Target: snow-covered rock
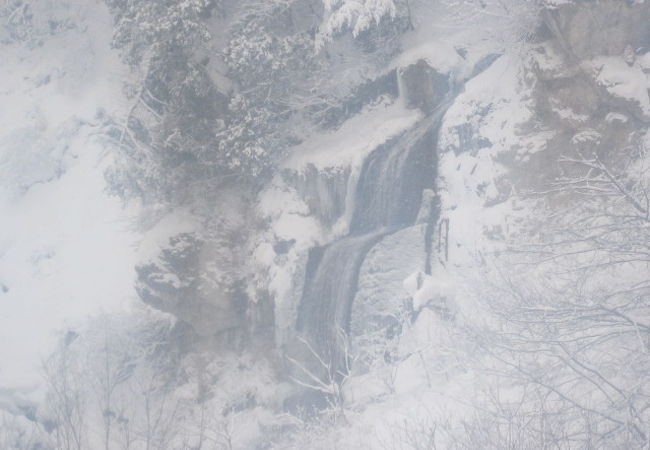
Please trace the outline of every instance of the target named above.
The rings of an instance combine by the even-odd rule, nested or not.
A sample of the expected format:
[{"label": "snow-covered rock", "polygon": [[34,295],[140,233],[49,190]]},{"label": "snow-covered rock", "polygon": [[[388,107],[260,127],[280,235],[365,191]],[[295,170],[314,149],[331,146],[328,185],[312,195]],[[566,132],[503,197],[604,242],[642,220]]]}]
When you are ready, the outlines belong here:
[{"label": "snow-covered rock", "polygon": [[408,276],[403,282],[404,288],[412,298],[412,311],[419,312],[426,306],[437,310],[443,315],[451,315],[450,308],[454,301],[455,291],[452,283],[448,277],[435,277],[419,271]]}]

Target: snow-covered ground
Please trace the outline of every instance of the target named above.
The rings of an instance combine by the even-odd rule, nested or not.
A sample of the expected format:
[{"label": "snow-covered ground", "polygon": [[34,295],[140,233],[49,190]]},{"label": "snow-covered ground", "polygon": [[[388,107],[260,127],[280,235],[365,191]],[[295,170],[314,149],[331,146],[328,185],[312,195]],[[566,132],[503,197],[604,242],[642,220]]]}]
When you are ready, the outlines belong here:
[{"label": "snow-covered ground", "polygon": [[[42,364],[69,331],[87,333],[77,341],[96,366],[102,350],[108,371],[109,344],[100,322],[111,322],[115,335],[128,334],[134,346],[112,349],[127,356],[113,360],[124,365],[128,381],[115,391],[131,410],[131,423],[147,428],[149,397],[159,380],[142,361],[145,355],[165,360],[161,367],[175,380],[158,391],[182,404],[182,419],[170,401],[168,422],[184,428],[175,438],[194,446],[207,413],[215,439],[226,439],[235,448],[251,448],[261,443],[279,448],[413,448],[437,431],[444,448],[462,440],[476,422],[489,431],[482,415],[491,407],[507,408],[518,393],[511,375],[491,352],[512,329],[524,342],[535,326],[523,332],[496,311],[519,288],[522,302],[551,313],[578,280],[570,274],[589,257],[556,254],[536,265],[509,267],[513,252],[523,231],[538,239],[539,229],[566,226],[598,202],[598,195],[590,199],[552,198],[546,191],[531,192],[541,173],[556,182],[560,157],[572,149],[597,148],[607,139],[648,147],[650,54],[641,49],[618,55],[590,56],[574,66],[554,40],[513,45],[503,37],[526,25],[498,15],[480,24],[484,11],[465,9],[456,17],[441,19],[444,10],[421,3],[413,18],[414,29],[402,36],[402,50],[365,82],[420,62],[449,77],[455,97],[437,128],[437,171],[423,190],[418,219],[379,238],[360,260],[351,317],[350,334],[356,366],[342,377],[333,425],[291,416],[286,402],[296,391],[283,353],[294,336],[310,250],[334,243],[350,232],[360,174],[369,154],[427,120],[425,112],[409,108],[403,99],[380,95],[333,130],[307,126],[274,177],[256,197],[259,217],[244,217],[235,225],[252,243],[248,257],[253,281],[243,274],[247,321],[257,312],[251,299],[270,298],[272,319],[277,345],[236,352],[210,340],[218,325],[199,306],[197,315],[207,317],[205,346],[196,345],[197,316],[175,322],[171,314],[154,313],[141,304],[134,291],[136,263],[160,263],[172,237],[199,230],[206,225],[190,206],[176,208],[141,235],[139,205],[128,205],[108,193],[104,174],[116,155],[106,131],[131,109],[123,90],[131,75],[111,46],[112,21],[101,0],[43,0],[1,16],[10,26],[0,29],[0,311],[0,409],[25,414],[19,407],[43,399]],[[604,292],[647,285],[646,260],[612,269],[596,257],[599,269],[589,272],[581,294],[591,302]],[[631,198],[647,191],[646,159],[640,158],[622,174],[641,173],[606,195]],[[353,12],[344,22],[332,9],[327,39],[344,28],[367,27],[375,22]],[[324,271],[334,285],[357,269],[349,260],[322,257],[321,261],[337,261],[342,272]],[[89,442],[100,447],[103,405],[94,405]],[[208,252],[202,255],[216,272],[235,265]],[[186,287],[171,269],[160,278],[170,288]],[[637,230],[641,243],[648,224],[640,202],[633,212],[645,222]],[[574,90],[594,95],[593,110],[585,106]],[[362,72],[349,55],[340,59],[350,73]],[[612,209],[604,224],[625,209],[620,204],[601,203]],[[88,388],[96,378],[89,362],[85,382]],[[612,408],[621,423],[635,420]],[[510,284],[497,286],[505,268]],[[179,301],[191,304],[193,294],[182,293]],[[359,7],[363,2],[326,2]],[[378,10],[375,23],[391,12]],[[570,0],[547,1],[558,8]],[[228,216],[228,206],[221,202],[219,212]],[[570,88],[552,88],[558,79]],[[566,218],[551,217],[554,207]],[[364,242],[372,234],[350,237]],[[579,296],[574,311],[587,301]],[[324,382],[320,392],[332,393]]]},{"label": "snow-covered ground", "polygon": [[337,130],[313,135],[297,146],[291,149],[291,156],[285,164],[287,168],[299,170],[307,165],[312,165],[321,170],[329,169],[333,167],[360,166],[366,156],[380,145],[412,126],[421,116],[418,110],[407,110],[400,101],[393,103],[389,101],[380,99],[378,103],[367,108],[347,121]]},{"label": "snow-covered ground", "polygon": [[19,390],[22,395],[32,396],[42,384],[42,363],[66,330],[73,330],[89,317],[100,313],[129,310],[134,299],[133,291],[135,252],[138,237],[134,230],[135,211],[107,193],[104,171],[111,162],[111,149],[101,137],[101,124],[110,115],[118,115],[127,105],[121,93],[126,70],[115,52],[110,49],[111,19],[103,3],[98,1],[74,2],[43,1],[29,5],[23,18],[19,7],[12,16],[15,26],[2,28],[0,79],[0,362],[0,397]]}]

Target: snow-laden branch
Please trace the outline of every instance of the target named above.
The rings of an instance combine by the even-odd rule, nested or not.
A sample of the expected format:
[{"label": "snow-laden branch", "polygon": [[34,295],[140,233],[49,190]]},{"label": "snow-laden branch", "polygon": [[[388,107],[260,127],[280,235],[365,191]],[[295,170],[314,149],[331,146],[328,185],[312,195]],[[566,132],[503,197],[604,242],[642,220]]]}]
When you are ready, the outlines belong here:
[{"label": "snow-laden branch", "polygon": [[355,37],[372,26],[380,23],[382,19],[387,18],[391,19],[395,17],[397,13],[397,8],[394,0],[323,0],[326,13],[324,20],[320,27],[319,34],[317,38],[317,47],[321,46],[332,39],[335,34],[349,29]]}]

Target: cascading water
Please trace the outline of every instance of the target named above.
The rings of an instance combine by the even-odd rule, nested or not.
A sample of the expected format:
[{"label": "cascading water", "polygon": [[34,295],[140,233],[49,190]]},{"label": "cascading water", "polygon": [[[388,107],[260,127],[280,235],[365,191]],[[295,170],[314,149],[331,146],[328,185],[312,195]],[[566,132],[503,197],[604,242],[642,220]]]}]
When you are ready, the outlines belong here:
[{"label": "cascading water", "polygon": [[[335,370],[340,363],[337,359],[341,336],[341,332],[345,332],[350,314],[349,310],[355,294],[359,270],[366,254],[386,232],[380,231],[358,236],[350,236],[337,241],[326,247],[318,249],[311,254],[308,263],[311,275],[306,283],[300,307],[297,327],[299,332],[303,333],[314,351],[325,361],[332,364],[331,370]],[[326,367],[317,367],[319,372]]]},{"label": "cascading water", "polygon": [[372,232],[384,228],[390,231],[413,223],[416,217],[421,204],[423,189],[432,188],[435,180],[435,146],[438,117],[434,115],[423,119],[413,128],[394,140],[375,150],[366,160],[362,169],[355,196],[355,206],[350,227],[350,235],[355,235]]},{"label": "cascading water", "polygon": [[451,103],[451,94],[434,111],[400,136],[377,148],[365,161],[356,187],[354,207],[348,235],[326,246],[312,250],[308,261],[302,298],[298,311],[297,330],[303,338],[304,347],[300,353],[301,365],[312,374],[322,378],[335,376],[344,370],[346,355],[342,352],[345,336],[349,328],[351,306],[356,292],[360,267],[371,248],[385,236],[414,223],[421,205],[424,189],[434,189],[437,159],[436,150],[438,130],[446,109]]}]

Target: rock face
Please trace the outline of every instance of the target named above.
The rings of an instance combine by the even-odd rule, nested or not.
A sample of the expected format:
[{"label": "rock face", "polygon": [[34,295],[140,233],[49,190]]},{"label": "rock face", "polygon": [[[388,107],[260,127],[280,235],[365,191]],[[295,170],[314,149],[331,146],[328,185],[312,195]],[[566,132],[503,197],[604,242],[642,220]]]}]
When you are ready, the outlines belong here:
[{"label": "rock face", "polygon": [[332,226],[345,212],[347,192],[351,173],[350,168],[337,168],[330,170],[320,170],[310,163],[300,172],[286,170],[283,174],[283,178],[288,185],[294,186],[309,208],[309,212],[316,217],[326,226]]},{"label": "rock face", "polygon": [[647,47],[650,43],[650,28],[648,24],[650,20],[650,5],[647,1],[643,2],[622,0],[582,0],[575,3],[567,4],[545,11],[544,19],[551,32],[561,39],[565,49],[571,52],[578,59],[590,58],[599,55],[621,55],[629,44],[634,50],[642,47]]},{"label": "rock face", "polygon": [[340,107],[332,108],[327,111],[323,118],[323,125],[328,128],[334,128],[342,124],[343,122],[361,111],[363,107],[382,97],[396,98],[399,94],[397,74],[395,70],[392,70],[387,73],[374,79],[368,80],[356,87],[344,101]]},{"label": "rock face", "polygon": [[426,113],[430,113],[442,100],[449,89],[449,79],[448,75],[442,74],[430,67],[425,60],[420,60],[416,63],[408,66],[400,70],[398,74],[401,88],[401,94],[406,106],[413,109],[419,109]]},{"label": "rock face", "polygon": [[[544,142],[543,151],[535,151],[521,158],[513,148],[510,156],[500,155],[509,172],[503,193],[512,188],[542,190],[556,177],[569,175],[573,169],[570,165],[557,163],[562,158],[573,158],[596,155],[613,164],[618,160],[617,152],[628,151],[638,145],[639,129],[645,129],[650,121],[650,105],[644,63],[650,42],[650,1],[599,0],[567,2],[542,12],[543,25],[536,44],[528,48],[527,58],[520,63],[526,76],[522,77],[520,90],[530,92],[532,119],[520,125],[517,132],[522,138],[529,137]],[[467,142],[480,140],[480,132],[469,125],[461,137]]]}]

